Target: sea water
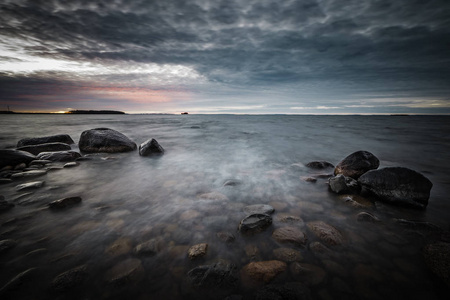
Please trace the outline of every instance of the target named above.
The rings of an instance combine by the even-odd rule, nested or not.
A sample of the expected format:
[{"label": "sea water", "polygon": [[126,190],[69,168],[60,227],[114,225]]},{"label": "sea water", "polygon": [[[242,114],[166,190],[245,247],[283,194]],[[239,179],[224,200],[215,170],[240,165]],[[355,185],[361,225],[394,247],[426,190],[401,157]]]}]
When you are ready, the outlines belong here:
[{"label": "sea water", "polygon": [[[77,167],[52,170],[43,176],[31,179],[19,179],[0,187],[0,193],[16,207],[0,214],[0,240],[11,239],[18,243],[14,248],[0,255],[0,288],[21,272],[34,268],[18,288],[3,295],[16,299],[158,299],[220,299],[232,295],[252,300],[267,284],[303,283],[317,299],[345,298],[349,299],[412,298],[444,299],[449,289],[426,267],[421,250],[428,243],[441,239],[449,229],[450,203],[448,196],[450,189],[450,118],[443,116],[309,116],[263,115],[1,115],[0,120],[0,149],[14,148],[19,139],[67,133],[77,142],[83,130],[105,127],[117,130],[139,144],[151,138],[155,138],[166,151],[162,157],[142,157],[136,152],[91,155]],[[329,191],[326,178],[333,170],[316,171],[304,166],[310,161],[323,160],[336,164],[346,156],[358,150],[368,150],[380,159],[380,167],[403,166],[420,172],[434,183],[426,211],[388,205],[370,197],[368,206],[352,207],[340,196]],[[223,261],[234,265],[237,273],[250,262],[277,260],[273,251],[279,248],[288,248],[301,252],[298,262],[288,262],[286,270],[268,282],[250,286],[243,282],[226,291],[194,288],[186,274],[195,267]],[[242,209],[249,204],[269,204],[275,208],[272,225],[261,233],[246,237],[237,231],[239,222],[246,216]],[[309,249],[311,243],[320,240],[306,225],[314,221],[322,221],[338,229],[346,239],[342,245],[330,247],[334,255],[324,258]],[[280,244],[271,237],[273,230],[288,225],[297,227],[304,232],[308,240],[305,246]],[[66,291],[54,291],[54,282],[57,275],[82,265],[86,271]],[[47,209],[48,202],[70,196],[81,196],[82,204],[61,211]],[[433,223],[444,231],[406,228],[395,220],[402,219]],[[139,244],[154,239],[158,240],[159,250],[152,255],[137,255],[133,249]],[[208,243],[207,255],[191,261],[187,254],[189,247],[201,243]],[[17,184],[44,179],[44,187],[31,191],[16,191]],[[362,211],[370,212],[381,220],[377,223],[358,223],[355,216]],[[225,243],[217,237],[217,232],[226,232],[236,237],[233,242]],[[293,216],[300,219],[296,224],[287,224],[281,220],[286,216]],[[309,269],[304,275],[295,273],[293,263]],[[119,286],[111,283],[115,277],[125,277]],[[315,183],[301,179],[320,175]],[[72,150],[79,151],[75,143]]]}]

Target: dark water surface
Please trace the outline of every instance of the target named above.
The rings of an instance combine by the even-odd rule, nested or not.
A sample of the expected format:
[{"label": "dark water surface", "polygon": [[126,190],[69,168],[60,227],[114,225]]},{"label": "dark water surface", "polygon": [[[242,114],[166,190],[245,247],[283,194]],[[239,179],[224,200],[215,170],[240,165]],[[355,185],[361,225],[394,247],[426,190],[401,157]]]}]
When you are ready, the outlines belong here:
[{"label": "dark water surface", "polygon": [[[0,186],[0,194],[17,206],[0,214],[0,239],[14,239],[18,244],[12,250],[0,254],[0,287],[23,271],[34,268],[19,288],[0,297],[22,299],[220,299],[232,295],[240,295],[251,300],[265,285],[251,286],[241,280],[236,288],[227,290],[216,289],[210,290],[193,288],[187,277],[188,271],[200,265],[211,264],[220,260],[236,265],[237,273],[250,262],[276,260],[274,249],[287,247],[300,251],[299,264],[309,268],[309,273],[297,274],[293,262],[288,262],[286,270],[269,283],[302,282],[308,286],[314,299],[447,299],[449,289],[426,268],[421,250],[426,243],[440,238],[439,233],[430,230],[406,228],[393,220],[397,218],[430,222],[448,231],[450,222],[450,163],[450,118],[437,116],[253,116],[206,115],[1,115],[0,120],[0,149],[13,148],[20,138],[67,133],[77,142],[82,131],[104,126],[120,131],[138,144],[154,137],[167,151],[161,158],[140,157],[137,152],[95,155],[92,160],[80,162],[78,167],[49,171],[45,176],[29,179],[17,179],[12,183]],[[359,150],[368,150],[380,158],[380,167],[403,166],[421,172],[434,183],[427,209],[423,211],[396,207],[375,201],[371,206],[360,208],[351,207],[337,195],[328,191],[325,178],[313,183],[299,179],[317,173],[302,165],[314,160],[325,160],[335,164],[349,154]],[[251,237],[243,236],[237,231],[238,223],[245,217],[243,206],[260,203],[275,206],[272,225],[263,232]],[[337,228],[345,237],[344,244],[331,247],[332,255],[325,257],[313,253],[308,245],[319,240],[307,227],[307,222],[322,220]],[[309,238],[306,247],[278,243],[271,236],[273,230],[287,225],[299,227]],[[75,285],[65,291],[54,291],[51,283],[57,275],[79,266],[86,266]],[[52,211],[46,208],[48,202],[70,196],[80,196],[83,200],[81,204],[63,211]],[[136,255],[133,250],[136,245],[155,238],[159,241],[159,252],[154,255]],[[191,261],[187,255],[189,247],[199,243],[208,243],[207,256]],[[45,184],[42,188],[24,192],[14,190],[17,184],[44,179]],[[371,212],[381,220],[378,224],[357,222],[355,215],[361,211]],[[235,241],[227,245],[215,235],[219,232],[229,232],[235,236]],[[299,217],[303,220],[290,225],[282,222],[285,216]],[[130,272],[118,285],[111,282],[125,272]],[[240,184],[223,186],[228,180]],[[205,193],[214,193],[215,197],[204,198]]]}]

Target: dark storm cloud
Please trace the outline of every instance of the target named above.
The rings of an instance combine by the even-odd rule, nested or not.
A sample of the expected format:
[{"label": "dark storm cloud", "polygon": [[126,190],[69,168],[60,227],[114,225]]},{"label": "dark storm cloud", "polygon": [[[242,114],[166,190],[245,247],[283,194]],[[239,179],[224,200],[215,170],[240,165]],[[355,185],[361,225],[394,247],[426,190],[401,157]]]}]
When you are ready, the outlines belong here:
[{"label": "dark storm cloud", "polygon": [[326,88],[347,93],[355,89],[362,92],[385,94],[390,91],[394,96],[400,89],[412,96],[427,96],[426,91],[438,97],[448,95],[450,78],[450,5],[448,0],[370,0],[366,1],[312,0],[284,1],[268,0],[240,1],[174,0],[156,1],[120,0],[104,2],[97,1],[17,0],[0,4],[0,35],[24,41],[24,48],[29,54],[47,57],[85,61],[122,61],[180,65],[189,66],[212,82],[248,87],[281,86],[288,90],[300,85],[316,85],[319,90]]}]

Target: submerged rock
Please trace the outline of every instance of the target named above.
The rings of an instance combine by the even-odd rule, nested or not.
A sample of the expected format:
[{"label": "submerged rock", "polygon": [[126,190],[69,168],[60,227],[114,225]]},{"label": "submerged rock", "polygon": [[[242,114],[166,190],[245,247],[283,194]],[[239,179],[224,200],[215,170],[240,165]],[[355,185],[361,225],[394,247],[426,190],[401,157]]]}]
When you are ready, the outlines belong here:
[{"label": "submerged rock", "polygon": [[344,242],[344,238],[340,232],[334,227],[322,221],[315,221],[307,223],[307,226],[315,235],[329,246],[340,245]]},{"label": "submerged rock", "polygon": [[253,234],[258,233],[263,231],[272,224],[272,219],[269,215],[263,214],[253,214],[244,218],[240,223],[238,228],[241,233],[246,234]]},{"label": "submerged rock", "polygon": [[284,262],[276,260],[270,260],[272,261],[267,261],[251,262],[243,267],[240,272],[244,285],[251,286],[255,284],[263,283],[267,283],[271,281],[279,274],[283,272],[287,269],[287,264]]},{"label": "submerged rock", "polygon": [[137,255],[154,255],[158,253],[161,250],[162,246],[162,240],[155,238],[150,240],[143,243],[137,245],[134,249],[134,253]]},{"label": "submerged rock", "polygon": [[33,145],[18,147],[17,150],[25,151],[35,155],[37,155],[42,152],[49,152],[62,151],[71,150],[71,149],[70,145],[63,143],[57,142],[55,143],[49,143]]},{"label": "submerged rock", "polygon": [[54,279],[51,284],[51,288],[58,291],[65,291],[77,287],[85,278],[87,274],[87,265],[83,265],[74,268],[58,275]]},{"label": "submerged rock", "polygon": [[11,209],[15,206],[14,204],[9,202],[5,200],[0,197],[0,213],[6,211],[7,211]]},{"label": "submerged rock", "polygon": [[239,283],[239,278],[237,274],[236,268],[234,264],[223,262],[223,261],[209,265],[204,265],[196,267],[188,272],[188,277],[192,285],[199,288],[210,288],[231,289],[236,287]]},{"label": "submerged rock", "polygon": [[48,204],[49,207],[53,209],[61,209],[69,207],[79,203],[82,201],[81,197],[68,197],[66,198],[65,198],[53,201]]},{"label": "submerged rock", "polygon": [[139,155],[141,156],[145,156],[160,155],[164,154],[164,150],[162,146],[154,139],[153,139],[143,142],[139,147]]},{"label": "submerged rock", "polygon": [[290,248],[278,248],[273,250],[274,257],[281,261],[288,262],[300,261],[304,259],[300,251]]},{"label": "submerged rock", "polygon": [[371,153],[367,151],[358,151],[351,154],[342,160],[336,167],[334,173],[335,175],[342,174],[345,176],[357,179],[363,174],[370,170],[377,169],[379,166],[379,162],[378,158]]},{"label": "submerged rock", "polygon": [[191,260],[195,259],[199,257],[205,256],[207,252],[208,244],[206,243],[202,243],[193,246],[188,249],[188,255]]},{"label": "submerged rock", "polygon": [[298,246],[302,246],[306,244],[307,239],[304,233],[298,228],[297,227],[285,226],[286,227],[277,228],[272,234],[272,238],[273,238],[280,243],[290,243],[294,244]]},{"label": "submerged rock", "polygon": [[36,159],[36,158],[37,157],[30,153],[25,151],[15,150],[5,149],[7,150],[0,150],[0,168],[3,168],[7,166],[15,166],[19,164],[23,163],[27,164]]},{"label": "submerged rock", "polygon": [[426,264],[430,268],[432,272],[444,281],[449,288],[450,286],[450,243],[440,242],[430,244],[424,247],[423,252]]},{"label": "submerged rock", "polygon": [[136,144],[127,137],[121,133],[112,129],[106,128],[97,128],[82,132],[79,142],[79,147],[80,151],[88,153],[97,153],[104,152],[109,153],[126,152],[136,150],[137,147]]},{"label": "submerged rock", "polygon": [[318,266],[311,264],[306,264],[297,262],[293,262],[290,266],[291,273],[298,279],[305,283],[309,285],[318,285],[322,283],[327,275],[325,270]]},{"label": "submerged rock", "polygon": [[264,214],[269,215],[273,213],[274,212],[274,208],[272,206],[265,204],[255,204],[253,205],[249,205],[243,208],[244,213],[248,215],[255,214]]},{"label": "submerged rock", "polygon": [[312,300],[311,292],[308,287],[301,283],[295,282],[288,282],[290,283],[278,284],[270,284],[257,291],[255,296],[255,300]]},{"label": "submerged rock", "polygon": [[358,193],[362,189],[361,188],[356,180],[350,177],[347,177],[341,174],[337,175],[337,176],[330,178],[328,182],[331,190],[336,193],[340,194],[341,193]]},{"label": "submerged rock", "polygon": [[372,223],[380,222],[379,218],[378,218],[372,214],[367,212],[359,212],[356,217],[358,222],[374,222]]},{"label": "submerged rock", "polygon": [[216,233],[216,235],[222,242],[227,243],[231,243],[235,241],[235,237],[232,233],[226,232],[220,232]]},{"label": "submerged rock", "polygon": [[390,167],[377,170],[369,171],[358,179],[358,181],[365,190],[369,191],[379,197],[380,199],[390,203],[405,205],[417,208],[424,208],[427,206],[431,188],[433,185],[430,180],[421,174],[408,168],[400,167]]},{"label": "submerged rock", "polygon": [[34,145],[50,143],[57,143],[74,144],[74,142],[70,136],[66,134],[58,134],[60,135],[44,136],[45,137],[27,138],[22,139],[17,143],[17,147],[21,147],[30,145]]},{"label": "submerged rock", "polygon": [[41,152],[37,157],[38,160],[49,160],[53,162],[63,162],[74,161],[78,158],[81,157],[81,154],[77,152],[73,151],[58,151],[56,152]]},{"label": "submerged rock", "polygon": [[320,170],[328,168],[334,168],[334,165],[326,161],[313,161],[306,164],[306,167],[313,169],[318,169]]},{"label": "submerged rock", "polygon": [[118,287],[122,287],[122,286],[139,282],[145,275],[145,271],[140,260],[135,258],[129,258],[117,264],[107,272],[106,279],[108,283]]}]

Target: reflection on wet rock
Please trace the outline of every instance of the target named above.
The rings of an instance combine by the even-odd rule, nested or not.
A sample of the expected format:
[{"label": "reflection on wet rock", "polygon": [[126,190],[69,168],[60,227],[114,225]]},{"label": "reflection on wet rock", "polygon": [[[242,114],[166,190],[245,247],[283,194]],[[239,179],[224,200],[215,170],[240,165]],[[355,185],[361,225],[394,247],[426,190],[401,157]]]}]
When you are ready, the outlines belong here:
[{"label": "reflection on wet rock", "polygon": [[269,215],[261,214],[253,214],[244,218],[240,223],[238,228],[241,233],[246,234],[253,234],[258,233],[263,231],[272,224],[272,219]]}]

